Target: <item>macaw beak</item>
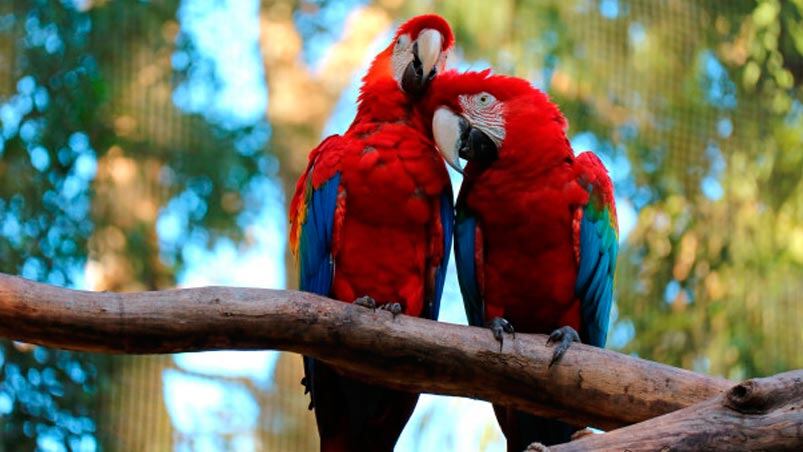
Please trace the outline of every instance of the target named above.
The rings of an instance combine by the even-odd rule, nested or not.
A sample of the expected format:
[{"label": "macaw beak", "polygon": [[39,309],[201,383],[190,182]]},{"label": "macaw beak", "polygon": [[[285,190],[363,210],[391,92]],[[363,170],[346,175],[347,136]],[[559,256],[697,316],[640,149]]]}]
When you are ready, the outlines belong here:
[{"label": "macaw beak", "polygon": [[439,107],[433,117],[433,136],[442,156],[447,163],[459,172],[463,172],[459,159],[460,158],[486,165],[491,163],[498,158],[498,150],[492,139],[480,129],[471,125],[468,120],[446,107]]},{"label": "macaw beak", "polygon": [[420,96],[425,92],[429,83],[436,75],[438,68],[437,66],[441,56],[442,50],[443,37],[440,32],[432,29],[424,29],[419,34],[413,45],[413,58],[404,71],[402,78],[402,87],[404,91],[413,96]]}]

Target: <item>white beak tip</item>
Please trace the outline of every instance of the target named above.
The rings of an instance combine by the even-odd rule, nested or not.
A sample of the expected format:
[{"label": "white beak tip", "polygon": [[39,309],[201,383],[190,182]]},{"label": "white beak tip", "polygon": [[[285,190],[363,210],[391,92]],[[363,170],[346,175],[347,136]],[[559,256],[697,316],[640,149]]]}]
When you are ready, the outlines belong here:
[{"label": "white beak tip", "polygon": [[463,169],[461,166],[459,159],[458,159],[453,162],[451,161],[447,161],[448,164],[459,173],[462,174],[464,173]]},{"label": "white beak tip", "polygon": [[457,171],[462,174],[463,170],[460,163],[458,150],[460,131],[460,119],[456,114],[446,107],[438,108],[433,117],[433,136],[436,144],[444,160]]},{"label": "white beak tip", "polygon": [[417,39],[418,49],[418,56],[422,63],[424,74],[428,74],[438,62],[440,58],[442,50],[443,36],[437,30],[431,29],[424,29],[419,34]]}]

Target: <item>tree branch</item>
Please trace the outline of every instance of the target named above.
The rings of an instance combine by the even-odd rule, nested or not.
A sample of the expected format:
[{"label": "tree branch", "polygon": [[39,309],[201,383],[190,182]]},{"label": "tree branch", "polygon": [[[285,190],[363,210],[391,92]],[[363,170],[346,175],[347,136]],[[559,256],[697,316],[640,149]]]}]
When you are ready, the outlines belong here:
[{"label": "tree branch", "polygon": [[734,386],[726,393],[704,402],[634,425],[599,435],[590,435],[576,441],[551,447],[547,450],[554,452],[597,450],[628,450],[632,451],[677,450],[801,450],[803,446],[803,370],[796,370],[771,377],[751,379]]},{"label": "tree branch", "polygon": [[730,382],[584,345],[574,344],[557,366],[547,368],[553,349],[545,346],[546,336],[519,334],[506,338],[502,352],[488,330],[425,320],[401,315],[395,318],[387,311],[376,311],[296,291],[215,287],[132,293],[103,293],[68,290],[0,274],[0,337],[60,348],[107,353],[164,353],[229,349],[276,349],[301,353],[323,359],[361,378],[404,390],[471,397],[509,405],[538,414],[556,417],[580,425],[610,429],[649,419],[719,395],[731,386]]}]

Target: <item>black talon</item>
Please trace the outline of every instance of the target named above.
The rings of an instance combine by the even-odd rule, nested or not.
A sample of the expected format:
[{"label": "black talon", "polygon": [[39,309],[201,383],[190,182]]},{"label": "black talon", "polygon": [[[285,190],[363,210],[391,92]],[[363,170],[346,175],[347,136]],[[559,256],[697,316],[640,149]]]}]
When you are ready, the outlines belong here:
[{"label": "black talon", "polygon": [[400,303],[387,303],[379,307],[379,309],[388,311],[392,314],[394,318],[402,312],[402,307]]},{"label": "black talon", "polygon": [[491,330],[495,339],[500,343],[500,353],[502,350],[504,339],[503,333],[510,333],[515,340],[515,332],[513,327],[506,319],[499,317],[495,317],[487,325]]},{"label": "black talon", "polygon": [[550,369],[555,364],[559,363],[565,353],[570,347],[573,342],[581,342],[578,334],[571,326],[564,326],[557,329],[550,334],[547,340],[547,346],[553,343],[557,343],[556,347],[549,365]]},{"label": "black talon", "polygon": [[354,300],[353,304],[367,308],[372,309],[376,309],[377,305],[376,300],[369,296],[363,296]]}]

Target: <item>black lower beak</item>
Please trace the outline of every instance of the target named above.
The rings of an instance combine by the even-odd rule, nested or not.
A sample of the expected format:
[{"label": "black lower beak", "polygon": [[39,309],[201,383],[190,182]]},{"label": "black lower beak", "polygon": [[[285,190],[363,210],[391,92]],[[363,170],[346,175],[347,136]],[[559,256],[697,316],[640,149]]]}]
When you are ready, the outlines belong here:
[{"label": "black lower beak", "polygon": [[414,97],[421,97],[426,91],[430,81],[436,76],[436,70],[434,66],[428,74],[423,74],[423,66],[418,54],[417,43],[413,43],[413,59],[406,68],[402,76],[402,88],[405,92]]},{"label": "black lower beak", "polygon": [[495,143],[489,136],[479,129],[470,125],[465,119],[461,117],[459,125],[460,129],[460,135],[459,156],[465,160],[472,161],[484,166],[489,165],[498,158],[498,150]]}]

